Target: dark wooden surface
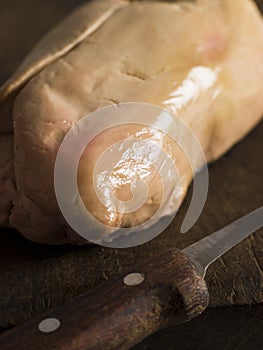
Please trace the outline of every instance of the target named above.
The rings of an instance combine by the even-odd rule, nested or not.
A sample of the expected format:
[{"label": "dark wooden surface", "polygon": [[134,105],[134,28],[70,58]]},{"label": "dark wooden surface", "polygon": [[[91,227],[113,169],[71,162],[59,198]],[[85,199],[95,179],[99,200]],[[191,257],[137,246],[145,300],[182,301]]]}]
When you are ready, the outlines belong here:
[{"label": "dark wooden surface", "polygon": [[[45,315],[40,315],[32,320],[5,332],[0,338],[0,350],[10,350],[22,348],[26,350],[44,349],[69,350],[85,350],[88,343],[88,349],[97,350],[127,350],[155,332],[166,327],[188,321],[202,313],[208,305],[209,296],[205,280],[200,276],[191,260],[178,249],[172,249],[159,256],[154,257],[150,262],[139,267],[139,271],[145,280],[133,286],[123,283],[123,278],[109,280],[94,288],[90,293],[76,297],[59,307],[46,311]],[[47,335],[38,331],[38,326],[41,321],[51,316],[61,321],[61,326],[57,331]]]},{"label": "dark wooden surface", "polygon": [[[92,246],[76,247],[71,246],[55,247],[37,245],[27,241],[13,230],[0,229],[0,327],[5,328],[19,324],[48,308],[62,303],[72,297],[90,289],[105,279],[109,279],[126,271],[136,270],[136,266],[164,250],[174,247],[182,248],[263,204],[262,183],[263,166],[262,155],[263,122],[249,136],[236,146],[227,154],[209,167],[210,179],[209,195],[203,213],[196,224],[189,233],[179,235],[179,229],[191,197],[190,193],[174,221],[164,233],[149,243],[132,249],[118,250]],[[0,83],[7,78],[32,46],[47,29],[54,24],[74,7],[84,2],[81,0],[0,0]],[[210,306],[225,306],[235,304],[263,303],[263,233],[262,229],[226,254],[208,270],[207,281],[211,297]],[[195,340],[213,328],[216,336],[233,331],[233,339],[239,330],[238,325],[249,332],[244,339],[251,339],[256,332],[262,320],[259,305],[251,309],[235,309],[209,310],[200,318],[186,325],[164,331],[138,345],[136,349],[159,349],[156,344],[167,343],[167,349],[176,349],[175,344],[180,344],[179,348],[192,349],[189,338],[184,344],[184,336],[190,332],[194,333],[192,337],[196,349],[209,349],[209,342]],[[218,348],[231,349],[231,344],[237,344],[239,339],[233,342],[230,334],[229,343],[217,343]],[[246,316],[255,325],[250,328],[245,323]],[[249,343],[244,340],[245,344],[241,349],[249,349]],[[227,316],[231,321],[234,325],[228,326]]]},{"label": "dark wooden surface", "polygon": [[170,327],[158,332],[133,348],[132,350],[222,350],[263,350],[262,322],[263,306],[258,305],[251,307],[246,306],[240,307],[238,306],[234,307],[214,309],[208,309],[198,318],[184,324],[174,327]]}]

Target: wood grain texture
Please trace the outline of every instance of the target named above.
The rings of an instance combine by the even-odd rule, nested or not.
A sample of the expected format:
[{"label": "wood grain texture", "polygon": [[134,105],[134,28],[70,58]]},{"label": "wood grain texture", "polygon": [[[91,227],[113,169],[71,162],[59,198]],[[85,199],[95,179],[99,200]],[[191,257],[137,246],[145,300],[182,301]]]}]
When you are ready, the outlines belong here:
[{"label": "wood grain texture", "polygon": [[[22,349],[29,350],[41,349],[64,350],[127,350],[151,334],[162,328],[187,321],[197,316],[204,311],[208,304],[208,291],[204,279],[200,277],[195,267],[188,257],[176,249],[172,249],[138,268],[138,272],[145,278],[140,284],[131,286],[124,283],[123,277],[115,281],[111,280],[93,289],[91,293],[73,299],[59,308],[50,310],[27,323],[14,328],[0,336],[0,350]],[[58,319],[61,324],[59,329],[49,334],[43,333],[38,330],[38,322],[50,317]]]},{"label": "wood grain texture", "polygon": [[263,339],[262,329],[263,327],[263,304],[251,307],[247,306],[239,306],[227,308],[208,309],[199,317],[187,323],[162,330],[156,333],[133,348],[131,350],[158,350],[162,349],[169,350],[175,350],[179,349],[186,350],[237,350],[241,350],[262,349]]},{"label": "wood grain texture", "polygon": [[[179,230],[191,198],[191,191],[174,221],[165,232],[154,240],[144,245],[135,248],[118,250],[92,246],[80,247],[69,246],[59,247],[41,246],[27,241],[16,232],[11,230],[0,229],[0,328],[20,324],[43,311],[69,300],[71,297],[90,290],[104,280],[108,280],[129,271],[136,270],[136,267],[156,255],[173,247],[183,248],[263,204],[262,183],[263,166],[262,157],[262,148],[263,122],[250,135],[219,160],[209,166],[210,182],[209,193],[204,210],[198,221],[188,234],[180,234]],[[0,5],[0,79],[1,83],[9,76],[25,54],[46,30],[54,24],[75,6],[85,1],[79,0],[12,0],[1,0]],[[210,306],[259,303],[263,301],[263,230],[261,229],[229,252],[209,269],[206,279],[210,293]]]}]

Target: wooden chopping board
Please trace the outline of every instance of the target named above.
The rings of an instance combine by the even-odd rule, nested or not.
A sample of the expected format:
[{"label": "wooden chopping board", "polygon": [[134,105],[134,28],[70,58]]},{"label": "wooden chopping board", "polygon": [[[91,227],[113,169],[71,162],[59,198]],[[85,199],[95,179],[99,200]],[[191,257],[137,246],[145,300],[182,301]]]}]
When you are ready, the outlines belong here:
[{"label": "wooden chopping board", "polygon": [[[263,165],[262,156],[262,148],[263,122],[247,136],[247,138],[237,145],[226,155],[209,167],[210,181],[209,193],[203,213],[196,224],[189,233],[179,234],[180,224],[187,210],[191,196],[191,189],[178,215],[165,232],[154,240],[136,248],[119,250],[93,246],[76,247],[72,246],[43,246],[31,243],[23,238],[14,230],[0,229],[0,327],[4,328],[19,324],[44,310],[67,300],[73,296],[89,290],[103,280],[128,271],[135,271],[137,266],[155,255],[175,246],[181,249],[263,204],[262,184]],[[0,7],[0,83],[5,80],[40,36],[74,7],[84,2],[80,0],[12,0],[1,0]],[[224,306],[234,304],[247,304],[263,302],[263,231],[262,229],[222,257],[208,270],[207,279],[211,297],[210,306]]]}]

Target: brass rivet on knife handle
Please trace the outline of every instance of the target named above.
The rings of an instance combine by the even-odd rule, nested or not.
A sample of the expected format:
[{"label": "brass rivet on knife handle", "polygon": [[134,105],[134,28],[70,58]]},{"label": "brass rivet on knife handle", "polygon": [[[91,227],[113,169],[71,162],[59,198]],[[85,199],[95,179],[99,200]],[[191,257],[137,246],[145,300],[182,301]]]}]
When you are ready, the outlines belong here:
[{"label": "brass rivet on knife handle", "polygon": [[[137,270],[145,278],[139,285],[126,285],[123,281],[123,277],[113,281],[108,281],[93,289],[91,293],[77,297],[62,306],[53,309],[23,325],[6,332],[0,338],[0,349],[10,350],[16,349],[33,350],[37,349],[90,350],[122,350],[129,349],[143,339],[159,329],[168,325],[186,321],[200,314],[208,306],[208,292],[205,281],[198,273],[195,267],[188,257],[175,248],[155,258]],[[38,326],[40,321],[49,317],[60,319],[61,325],[57,330],[48,334],[39,331]]]}]

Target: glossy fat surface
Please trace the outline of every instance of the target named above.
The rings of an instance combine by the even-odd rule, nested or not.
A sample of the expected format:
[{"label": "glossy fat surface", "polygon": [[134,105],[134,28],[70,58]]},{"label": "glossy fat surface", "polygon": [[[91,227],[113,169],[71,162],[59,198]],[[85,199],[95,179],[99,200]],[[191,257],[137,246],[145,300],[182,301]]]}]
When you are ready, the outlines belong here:
[{"label": "glossy fat surface", "polygon": [[[253,4],[248,0],[202,0],[192,3],[127,3],[116,11],[93,33],[62,57],[54,61],[28,82],[16,99],[14,111],[15,163],[16,184],[20,194],[11,213],[10,222],[32,240],[54,243],[63,242],[64,238],[61,227],[66,225],[57,207],[53,185],[53,173],[56,154],[65,134],[71,126],[88,113],[110,104],[133,101],[150,103],[164,107],[187,122],[199,139],[208,161],[216,159],[250,130],[259,120],[263,110],[263,100],[258,97],[263,88],[263,23]],[[183,198],[192,177],[191,169],[179,147],[167,136],[151,129],[145,130],[138,126],[107,130],[96,138],[84,153],[78,169],[79,188],[84,202],[91,212],[103,222],[115,226],[130,226],[135,225],[151,217],[160,203],[162,190],[160,178],[149,168],[150,175],[146,180],[149,191],[149,201],[134,214],[116,215],[112,209],[112,202],[108,207],[102,206],[96,197],[92,181],[92,176],[96,159],[106,148],[130,135],[151,139],[167,152],[175,162],[183,180],[179,203]],[[125,201],[130,197],[129,186],[133,179],[128,172],[127,181],[123,186],[116,170],[117,195]],[[142,163],[137,163],[137,175],[145,169]],[[130,169],[131,159],[126,159],[122,166]],[[171,204],[171,211],[176,210],[175,206]]]}]

